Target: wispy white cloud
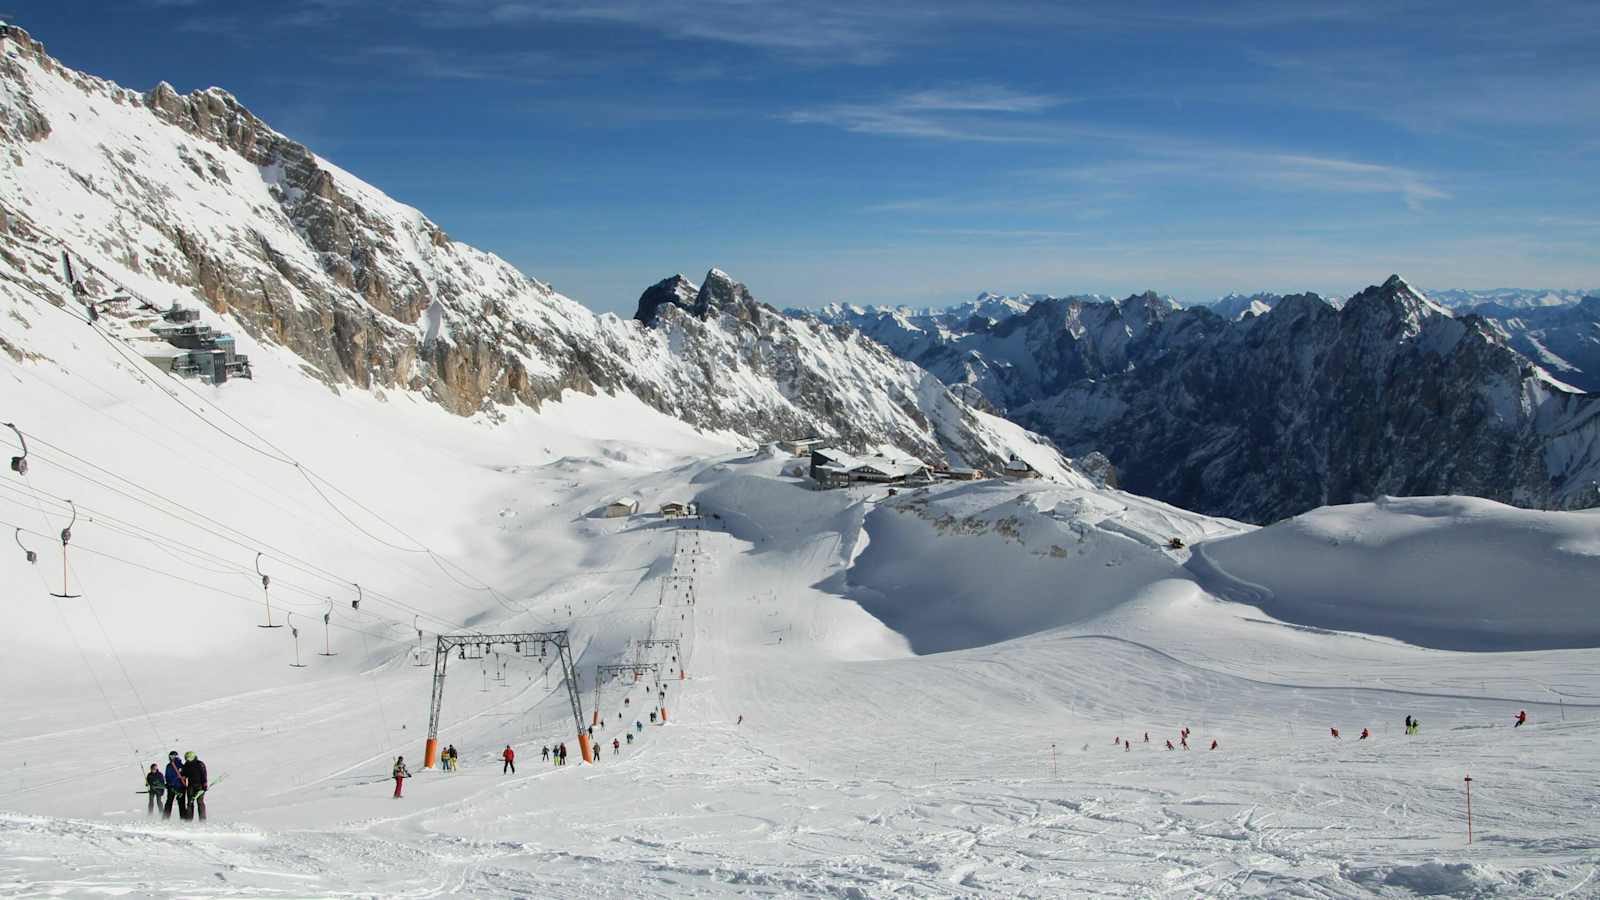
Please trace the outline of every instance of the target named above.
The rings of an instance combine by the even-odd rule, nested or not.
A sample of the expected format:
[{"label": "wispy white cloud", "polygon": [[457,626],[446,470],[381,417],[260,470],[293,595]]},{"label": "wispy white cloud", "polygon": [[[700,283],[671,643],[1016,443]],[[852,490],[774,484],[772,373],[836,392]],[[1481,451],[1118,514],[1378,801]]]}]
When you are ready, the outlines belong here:
[{"label": "wispy white cloud", "polygon": [[1060,177],[1086,183],[1122,186],[1176,179],[1187,181],[1226,181],[1291,192],[1390,195],[1400,197],[1409,209],[1420,210],[1427,201],[1449,199],[1451,194],[1436,185],[1430,177],[1409,168],[1324,156],[1188,146],[1171,148],[1155,154],[1056,170]]},{"label": "wispy white cloud", "polygon": [[943,140],[1016,143],[1056,140],[1063,136],[1061,126],[1036,115],[1066,102],[1064,97],[1020,92],[994,85],[967,85],[897,94],[873,101],[830,104],[788,112],[782,117],[793,124],[829,126],[856,133]]}]

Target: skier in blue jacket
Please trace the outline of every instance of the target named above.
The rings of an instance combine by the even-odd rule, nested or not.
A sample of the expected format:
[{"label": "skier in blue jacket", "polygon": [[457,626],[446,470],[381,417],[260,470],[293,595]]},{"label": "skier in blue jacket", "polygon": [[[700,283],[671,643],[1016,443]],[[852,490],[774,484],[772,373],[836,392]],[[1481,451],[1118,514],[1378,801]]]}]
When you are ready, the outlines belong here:
[{"label": "skier in blue jacket", "polygon": [[187,820],[191,815],[186,794],[184,781],[181,771],[182,764],[177,751],[169,751],[167,764],[164,775],[167,792],[162,818],[171,819],[174,803],[178,805],[181,818]]}]

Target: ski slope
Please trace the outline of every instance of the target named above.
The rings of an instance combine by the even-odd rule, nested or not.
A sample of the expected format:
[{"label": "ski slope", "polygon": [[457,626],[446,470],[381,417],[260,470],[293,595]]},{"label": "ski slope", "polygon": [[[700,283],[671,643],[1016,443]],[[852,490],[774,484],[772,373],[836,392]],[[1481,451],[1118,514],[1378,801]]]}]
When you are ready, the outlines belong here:
[{"label": "ski slope", "polygon": [[[456,418],[404,393],[332,392],[271,347],[250,346],[258,379],[210,389],[143,373],[83,328],[9,335],[68,365],[0,356],[0,417],[32,435],[28,478],[1,471],[0,519],[41,556],[0,553],[6,620],[0,749],[12,763],[0,783],[0,894],[27,896],[949,896],[1599,896],[1600,650],[1577,646],[1505,651],[1562,617],[1590,624],[1591,515],[1532,513],[1442,497],[1331,510],[1260,530],[1076,482],[983,482],[914,490],[810,491],[777,452],[693,429],[627,399],[577,396],[497,420]],[[461,749],[462,772],[420,771],[431,676],[415,630],[440,631],[570,629],[586,718],[598,708],[605,754],[596,765],[541,765],[538,747],[576,737],[559,670],[534,657],[450,660],[440,739]],[[205,825],[146,818],[140,773],[170,748],[199,751],[215,781]],[[669,719],[614,757],[608,743],[650,708],[654,680],[594,683],[594,666],[640,659],[662,666]],[[1471,652],[1440,648],[1462,616],[1485,616],[1501,608]],[[56,599],[66,498],[78,506],[65,599]],[[698,530],[653,514],[661,502],[696,499],[705,514]],[[687,679],[675,680],[666,650],[630,647],[643,638],[678,638]],[[266,629],[256,552],[276,617],[300,628],[300,669],[289,628]],[[417,774],[396,801],[386,774],[399,753]],[[641,515],[608,520],[598,510],[619,495],[641,500]],[[1465,845],[1463,778],[1473,775],[1475,843]],[[501,775],[497,753],[509,741],[519,750],[518,774]],[[1404,611],[1412,644],[1385,635],[1390,614]],[[1192,751],[1164,750],[1188,726]],[[1530,624],[1495,647],[1506,620]],[[1422,720],[1420,735],[1402,735],[1404,715]]]}]

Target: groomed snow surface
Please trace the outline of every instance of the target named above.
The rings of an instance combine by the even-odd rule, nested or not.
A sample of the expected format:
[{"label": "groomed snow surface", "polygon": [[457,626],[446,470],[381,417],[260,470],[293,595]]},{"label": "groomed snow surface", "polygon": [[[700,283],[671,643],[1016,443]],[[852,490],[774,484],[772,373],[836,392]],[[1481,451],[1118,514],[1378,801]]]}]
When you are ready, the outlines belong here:
[{"label": "groomed snow surface", "polygon": [[[25,334],[0,322],[8,338],[57,362],[0,360],[0,416],[33,436],[29,478],[0,470],[0,519],[41,557],[31,566],[16,547],[0,554],[5,690],[0,696],[0,894],[26,896],[953,896],[1600,896],[1600,665],[1592,590],[1599,519],[1441,497],[1326,509],[1260,531],[1080,483],[984,482],[914,490],[810,491],[772,450],[739,450],[734,436],[703,435],[632,402],[583,396],[495,422],[457,419],[406,395],[337,394],[296,374],[294,359],[254,346],[257,380],[192,390],[127,364],[86,330]],[[440,739],[461,749],[460,773],[420,770],[432,668],[417,665],[415,624],[424,631],[571,629],[586,717],[598,702],[606,754],[596,766],[541,764],[539,746],[576,738],[560,674],[535,657],[451,661]],[[204,825],[146,817],[140,775],[170,749],[199,751],[215,783]],[[650,707],[651,681],[594,683],[595,666],[642,658],[672,668],[665,649],[629,646],[643,637],[678,637],[688,680],[664,680],[670,717],[613,756],[608,743]],[[302,669],[288,628],[266,630],[255,553],[270,576],[275,622],[294,612]],[[696,499],[707,516],[703,532],[654,515],[660,503]],[[77,504],[66,599],[57,599],[66,498]],[[640,515],[608,520],[595,511],[619,495],[640,498]],[[418,773],[396,801],[387,774],[397,753]],[[1473,777],[1474,844],[1466,845],[1464,776]],[[518,774],[501,774],[497,754],[508,741],[519,751]],[[1190,750],[1164,750],[1188,726]]]}]

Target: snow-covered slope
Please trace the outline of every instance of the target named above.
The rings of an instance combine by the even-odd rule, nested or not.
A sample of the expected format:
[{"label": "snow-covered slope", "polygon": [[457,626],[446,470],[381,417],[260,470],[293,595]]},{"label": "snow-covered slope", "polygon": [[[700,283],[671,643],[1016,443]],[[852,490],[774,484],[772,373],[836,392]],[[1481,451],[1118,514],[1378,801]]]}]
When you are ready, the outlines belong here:
[{"label": "snow-covered slope", "polygon": [[1600,294],[1569,305],[1519,308],[1493,303],[1481,304],[1456,313],[1461,316],[1468,311],[1494,323],[1512,347],[1562,381],[1589,392],[1600,392]]},{"label": "snow-covered slope", "polygon": [[[700,428],[762,440],[818,434],[858,448],[888,445],[931,460],[949,455],[972,465],[996,464],[1023,447],[1014,447],[927,374],[853,335],[763,309],[756,319],[716,316],[691,327],[667,321],[654,326],[591,312],[487,253],[449,239],[434,223],[273,130],[219,88],[180,97],[165,83],[143,95],[65,67],[24,32],[10,26],[0,38],[0,148],[9,160],[0,174],[0,289],[31,324],[31,306],[68,297],[61,260],[68,253],[91,301],[130,290],[159,306],[201,300],[224,330],[243,332],[255,346],[282,346],[305,361],[304,371],[334,387],[417,392],[459,414],[497,413],[513,403],[535,408],[570,391],[634,395],[647,405]],[[24,334],[14,352],[30,352]],[[736,282],[718,274],[730,294]]]}]

